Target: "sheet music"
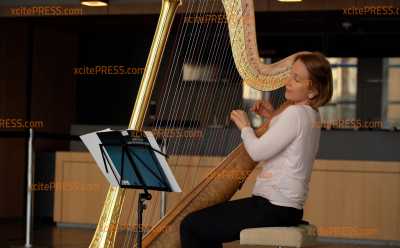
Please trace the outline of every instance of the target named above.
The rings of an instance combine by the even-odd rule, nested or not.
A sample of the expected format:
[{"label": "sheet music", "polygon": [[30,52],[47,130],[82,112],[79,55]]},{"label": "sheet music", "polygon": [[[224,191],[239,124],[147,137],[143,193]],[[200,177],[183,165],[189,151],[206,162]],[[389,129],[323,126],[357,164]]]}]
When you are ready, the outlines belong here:
[{"label": "sheet music", "polygon": [[[182,192],[169,166],[165,157],[161,154],[144,147],[132,147],[128,146],[128,151],[135,161],[133,166],[126,157],[124,160],[124,177],[121,181],[121,161],[122,148],[118,146],[111,146],[107,145],[108,142],[126,144],[141,144],[149,146],[157,151],[161,151],[153,134],[149,131],[145,131],[141,139],[133,138],[129,135],[130,130],[112,130],[108,128],[103,130],[90,133],[80,136],[83,142],[86,146],[94,159],[98,167],[111,185],[119,187],[119,180],[122,185],[140,185],[137,175],[133,167],[136,166],[141,166],[137,168],[145,177],[144,179],[147,185],[155,184],[155,187],[169,188],[173,192]],[[101,143],[104,148],[103,150],[106,157],[106,163],[105,165],[100,147]],[[162,184],[156,184],[158,177],[162,179],[170,185]],[[147,163],[144,164],[139,161],[147,160],[152,162],[152,167],[148,167]],[[99,133],[105,133],[110,132],[109,134],[105,134],[99,137]],[[102,144],[102,141],[107,143]],[[106,171],[106,165],[108,169]]]},{"label": "sheet music", "polygon": [[97,166],[110,184],[113,186],[119,186],[117,179],[113,176],[110,170],[106,171],[101,152],[100,147],[101,142],[97,134],[97,132],[103,132],[112,131],[110,130],[112,129],[108,128],[103,130],[90,133],[83,135],[79,136],[89,151],[95,161]]},{"label": "sheet music", "polygon": [[[165,157],[163,155],[156,152],[155,154],[161,165],[173,191],[174,192],[182,192],[182,191],[175,178],[167,162]],[[149,131],[144,132],[148,139],[153,149],[158,150],[156,151],[161,151],[161,149],[157,143],[153,134]]]}]

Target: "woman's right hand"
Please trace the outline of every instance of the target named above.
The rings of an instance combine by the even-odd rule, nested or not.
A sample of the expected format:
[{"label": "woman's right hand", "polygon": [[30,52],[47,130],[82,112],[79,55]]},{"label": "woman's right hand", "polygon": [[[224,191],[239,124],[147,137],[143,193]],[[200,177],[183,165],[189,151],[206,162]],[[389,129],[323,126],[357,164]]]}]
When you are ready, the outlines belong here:
[{"label": "woman's right hand", "polygon": [[264,117],[268,118],[268,119],[272,117],[272,112],[273,114],[274,109],[272,105],[269,101],[257,100],[250,110],[255,113]]}]

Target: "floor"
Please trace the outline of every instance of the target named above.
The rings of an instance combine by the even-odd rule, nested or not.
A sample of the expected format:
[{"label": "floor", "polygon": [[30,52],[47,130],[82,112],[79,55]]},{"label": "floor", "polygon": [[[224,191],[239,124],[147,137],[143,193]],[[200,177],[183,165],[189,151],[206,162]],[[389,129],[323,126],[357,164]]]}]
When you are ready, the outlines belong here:
[{"label": "floor", "polygon": [[[51,223],[36,223],[33,232],[32,243],[34,248],[87,248],[91,240],[94,231],[93,229],[65,227],[61,228]],[[0,248],[24,247],[25,241],[25,226],[22,220],[0,220]],[[393,246],[350,244],[343,244],[325,243],[326,241],[315,247],[334,248],[381,248],[385,247],[400,248],[400,246]],[[260,246],[239,246],[238,241],[226,244],[225,243],[224,248],[236,248],[240,247],[251,248],[262,247]]]}]

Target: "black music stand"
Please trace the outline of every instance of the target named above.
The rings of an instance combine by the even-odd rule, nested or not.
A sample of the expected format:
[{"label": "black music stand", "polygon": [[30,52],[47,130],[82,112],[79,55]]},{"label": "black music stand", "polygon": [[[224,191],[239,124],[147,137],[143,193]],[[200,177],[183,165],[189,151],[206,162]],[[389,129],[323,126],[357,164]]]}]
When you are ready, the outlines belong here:
[{"label": "black music stand", "polygon": [[145,201],[151,199],[152,197],[148,190],[164,191],[171,192],[173,191],[169,181],[156,153],[166,157],[168,156],[153,148],[150,143],[144,132],[140,132],[132,130],[125,130],[121,131],[98,132],[97,134],[101,142],[100,147],[102,157],[106,171],[110,170],[121,188],[129,188],[142,189],[145,191],[139,194],[138,204],[137,223],[136,232],[137,230],[137,247],[141,248],[143,231],[142,226],[142,220],[143,212],[146,207]]}]

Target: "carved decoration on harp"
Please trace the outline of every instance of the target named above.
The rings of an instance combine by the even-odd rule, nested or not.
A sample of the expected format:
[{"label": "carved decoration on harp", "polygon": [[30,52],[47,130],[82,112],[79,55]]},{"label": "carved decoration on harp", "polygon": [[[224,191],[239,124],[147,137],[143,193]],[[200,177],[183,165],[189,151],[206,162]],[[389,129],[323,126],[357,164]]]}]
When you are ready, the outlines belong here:
[{"label": "carved decoration on harp", "polygon": [[306,52],[302,52],[296,53],[272,64],[263,64],[260,58],[257,45],[254,6],[253,0],[221,0],[225,9],[228,22],[230,41],[233,55],[236,67],[244,83],[255,89],[262,91],[268,91],[275,90],[284,86],[284,81],[290,72],[294,60],[298,55]]}]

